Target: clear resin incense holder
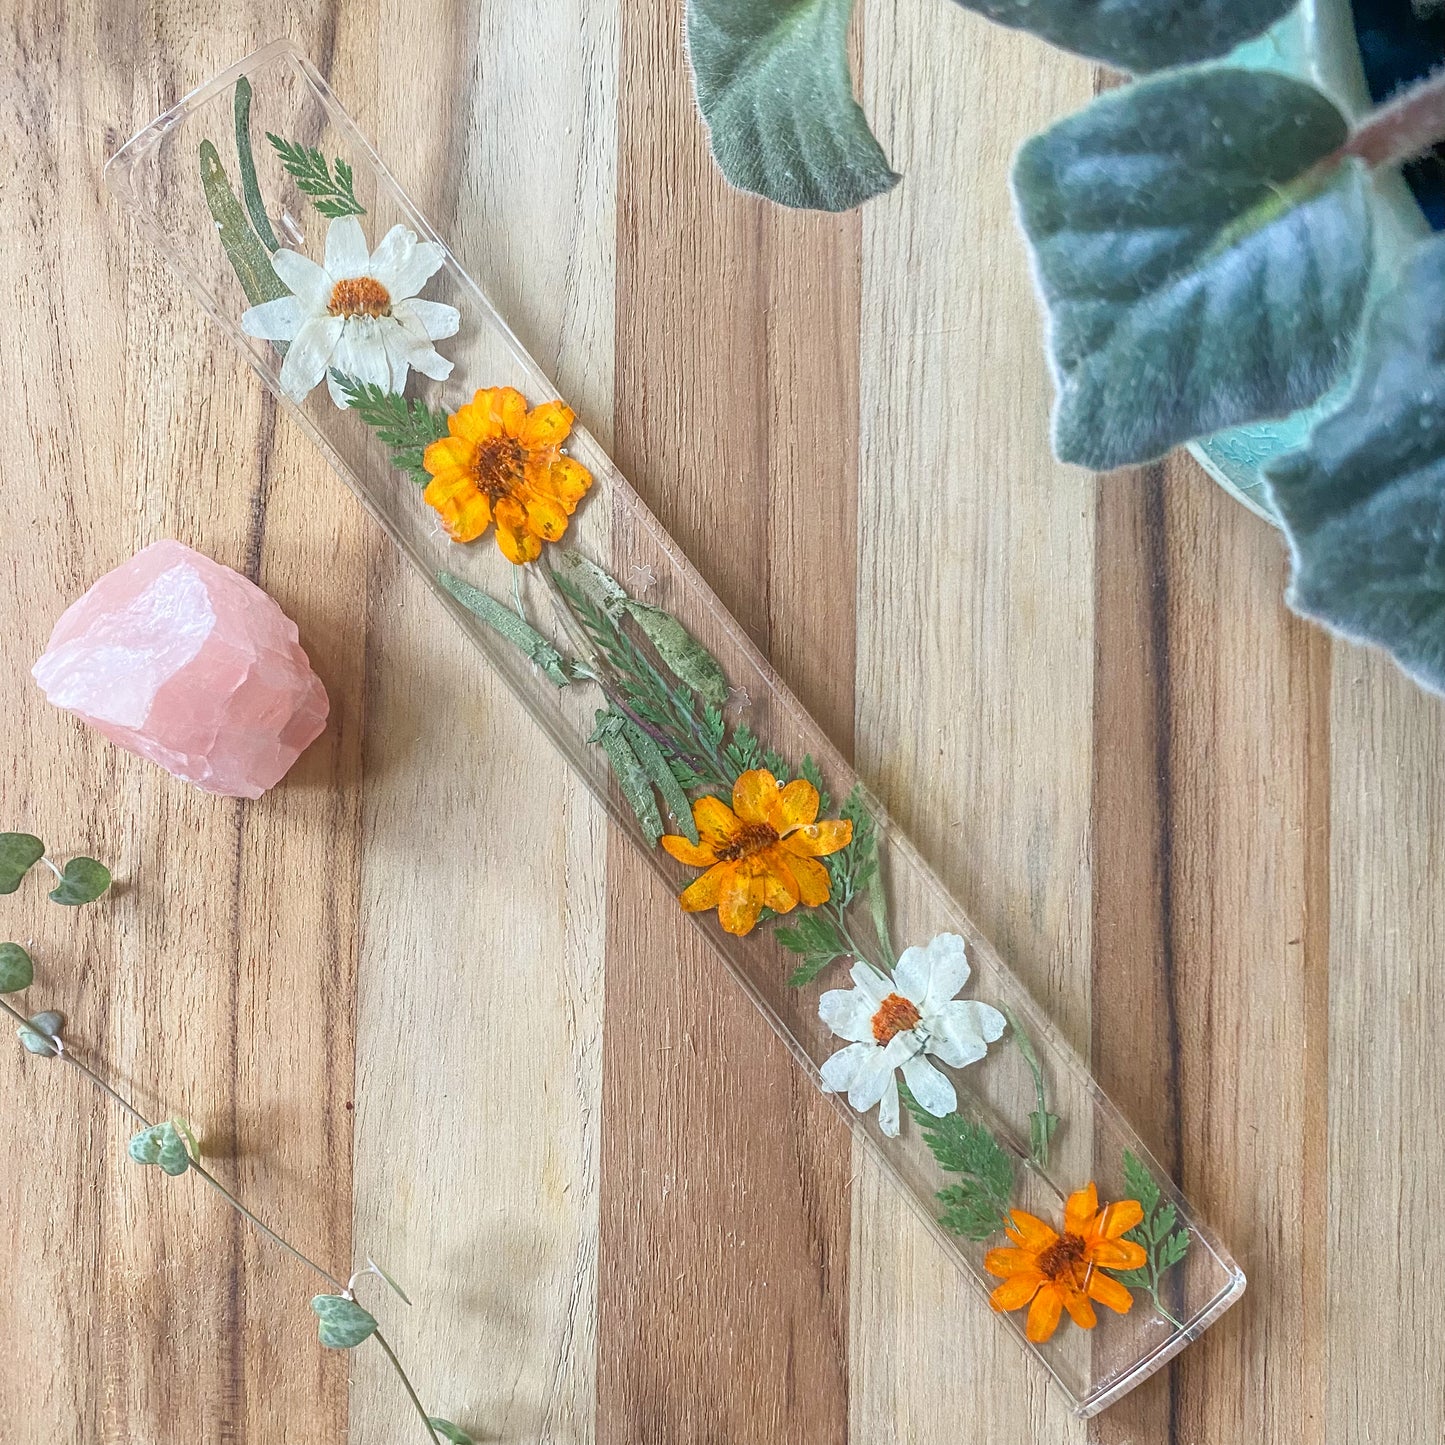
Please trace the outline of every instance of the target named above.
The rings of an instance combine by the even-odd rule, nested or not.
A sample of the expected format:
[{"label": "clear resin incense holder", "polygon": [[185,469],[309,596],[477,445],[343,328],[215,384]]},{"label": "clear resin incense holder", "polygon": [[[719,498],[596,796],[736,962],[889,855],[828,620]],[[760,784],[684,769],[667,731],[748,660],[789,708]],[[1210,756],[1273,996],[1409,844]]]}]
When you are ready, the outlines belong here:
[{"label": "clear resin incense holder", "polygon": [[140,132],[111,162],[107,176],[128,210],[278,397],[657,871],[809,1076],[830,1095],[997,1315],[1085,1415],[1096,1413],[1163,1365],[1241,1295],[1244,1278],[1030,998],[732,619],[366,144],[315,70],[292,46],[278,42],[237,65]]}]

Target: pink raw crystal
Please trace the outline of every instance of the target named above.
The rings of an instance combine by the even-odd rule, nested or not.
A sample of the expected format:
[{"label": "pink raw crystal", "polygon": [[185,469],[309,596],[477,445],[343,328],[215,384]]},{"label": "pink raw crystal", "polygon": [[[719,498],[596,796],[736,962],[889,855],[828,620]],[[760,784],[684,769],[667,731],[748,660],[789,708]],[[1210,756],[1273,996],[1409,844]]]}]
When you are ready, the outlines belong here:
[{"label": "pink raw crystal", "polygon": [[240,574],[171,539],[152,544],[103,577],[62,615],[32,673],[52,704],[74,712],[113,741],[212,793],[256,799],[281,779],[303,751],[323,730],[329,709],[327,695],[298,642],[298,628],[269,596]]}]

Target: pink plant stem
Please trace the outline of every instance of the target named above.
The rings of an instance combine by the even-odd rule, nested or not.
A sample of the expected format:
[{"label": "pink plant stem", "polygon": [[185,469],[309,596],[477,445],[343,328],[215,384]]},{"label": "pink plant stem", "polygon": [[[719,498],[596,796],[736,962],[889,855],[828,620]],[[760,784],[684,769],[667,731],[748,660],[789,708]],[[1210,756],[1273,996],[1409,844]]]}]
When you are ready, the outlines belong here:
[{"label": "pink plant stem", "polygon": [[1366,117],[1337,153],[1342,157],[1356,157],[1373,169],[1402,163],[1422,154],[1445,138],[1445,69],[1440,69]]}]

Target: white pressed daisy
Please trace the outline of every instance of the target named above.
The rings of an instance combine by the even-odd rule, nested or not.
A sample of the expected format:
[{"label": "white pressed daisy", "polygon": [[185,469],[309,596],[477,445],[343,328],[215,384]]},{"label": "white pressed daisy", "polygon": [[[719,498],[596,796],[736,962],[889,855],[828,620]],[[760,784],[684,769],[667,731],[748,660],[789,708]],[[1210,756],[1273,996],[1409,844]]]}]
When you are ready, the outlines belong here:
[{"label": "white pressed daisy", "polygon": [[964,938],[943,932],[924,947],[912,946],[901,955],[891,981],[860,961],[851,970],[854,988],[825,992],[819,1003],[820,1018],[848,1045],[831,1056],[820,1070],[826,1091],[847,1092],[850,1105],[861,1113],[879,1104],[879,1124],[885,1134],[894,1138],[899,1132],[899,1097],[896,1073],[900,1067],[911,1094],[922,1108],[940,1118],[958,1107],[954,1084],[924,1056],[930,1054],[957,1069],[985,1058],[988,1044],[1002,1037],[1007,1023],[1002,1013],[987,1004],[956,998],[970,976]]},{"label": "white pressed daisy", "polygon": [[348,405],[331,372],[335,371],[398,394],[404,390],[410,368],[438,380],[449,377],[453,364],[438,353],[432,342],[456,334],[461,319],[456,307],[417,298],[428,280],[444,264],[443,250],[401,225],[394,226],[371,253],[360,223],[353,215],[332,220],[327,233],[323,266],[291,250],[279,249],[271,259],[277,275],[293,294],[246,310],[240,321],[244,332],[257,338],[289,343],[279,379],[283,392],[298,403],[325,377],[334,403],[343,408]]}]

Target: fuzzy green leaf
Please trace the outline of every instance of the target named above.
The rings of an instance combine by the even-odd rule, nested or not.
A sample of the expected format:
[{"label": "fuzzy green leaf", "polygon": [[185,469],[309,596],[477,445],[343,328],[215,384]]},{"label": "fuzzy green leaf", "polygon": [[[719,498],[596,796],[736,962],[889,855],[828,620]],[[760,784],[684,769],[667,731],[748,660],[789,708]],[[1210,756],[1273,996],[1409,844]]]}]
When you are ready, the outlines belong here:
[{"label": "fuzzy green leaf", "polygon": [[354,1300],[338,1295],[320,1294],[312,1298],[311,1306],[318,1318],[318,1337],[323,1346],[336,1349],[351,1349],[361,1344],[378,1330],[378,1321]]},{"label": "fuzzy green leaf", "polygon": [[67,906],[81,906],[97,900],[111,885],[111,873],[104,865],[91,858],[81,856],[70,859],[63,868],[61,881],[48,895],[52,901]]},{"label": "fuzzy green leaf", "polygon": [[174,1122],[166,1121],[139,1131],[129,1141],[128,1152],[131,1159],[139,1164],[156,1166],[169,1176],[175,1177],[184,1174],[192,1162],[187,1142]]},{"label": "fuzzy green leaf", "polygon": [[621,792],[637,818],[650,846],[656,846],[665,830],[650,781],[630,742],[626,717],[603,710],[596,713],[596,728],[589,741],[601,745],[608,757]]},{"label": "fuzzy green leaf", "polygon": [[471,1436],[454,1424],[441,1417],[429,1417],[429,1424],[453,1445],[476,1445]]},{"label": "fuzzy green leaf", "polygon": [[1379,300],[1370,316],[1350,392],[1338,409],[1315,425],[1304,447],[1269,464],[1270,497],[1290,540],[1294,572],[1287,600],[1297,611],[1320,620],[1347,638],[1385,648],[1408,674],[1433,691],[1445,693],[1445,478],[1445,237],[1424,241],[1411,256],[1396,285]]},{"label": "fuzzy green leaf", "polygon": [[0,834],[0,895],[14,893],[30,870],[44,855],[44,845],[38,837],[24,833],[9,832]]},{"label": "fuzzy green leaf", "polygon": [[700,841],[689,800],[655,739],[629,719],[626,724],[626,735],[633,752],[650,781],[657,790],[681,834],[695,845]]},{"label": "fuzzy green leaf", "polygon": [[656,649],[665,666],[681,681],[709,703],[721,707],[727,699],[729,686],[721,665],[713,655],[697,641],[675,617],[663,610],[629,600],[627,610]]},{"label": "fuzzy green leaf", "polygon": [[707,124],[713,155],[729,183],[787,206],[834,211],[847,210],[892,187],[898,180],[853,97],[846,42],[853,0],[687,0],[687,42],[697,101]]},{"label": "fuzzy green leaf", "polygon": [[943,1209],[939,1219],[944,1228],[979,1243],[1009,1226],[1014,1163],[1008,1153],[988,1129],[955,1113],[938,1119],[922,1108],[905,1085],[900,1085],[900,1096],[943,1172],[961,1175],[961,1181],[939,1192],[937,1198]]},{"label": "fuzzy green leaf", "polygon": [[614,622],[619,618],[631,600],[625,589],[602,568],[570,547],[561,547],[554,550],[554,570]]},{"label": "fuzzy green leaf", "polygon": [[558,650],[514,611],[449,572],[439,572],[436,579],[459,603],[493,630],[517,647],[559,688],[569,685],[572,677],[565,660]]},{"label": "fuzzy green leaf", "polygon": [[258,238],[232,188],[214,144],[208,140],[199,145],[199,158],[203,191],[221,243],[248,300],[254,306],[289,295],[289,290],[276,274],[269,254]]},{"label": "fuzzy green leaf", "polygon": [[1283,415],[1318,399],[1346,366],[1372,265],[1371,210],[1365,173],[1356,162],[1315,170],[1346,139],[1346,121],[1332,103],[1313,87],[1277,73],[1217,68],[1158,77],[1110,93],[1023,145],[1014,167],[1014,189],[1049,319],[1049,343],[1058,394],[1054,422],[1054,446],[1061,459],[1101,470],[1151,460],[1185,440],[1263,417]]},{"label": "fuzzy green leaf", "polygon": [[1293,7],[1297,0],[956,0],[961,5],[1005,26],[1027,30],[1052,44],[1136,73],[1213,58],[1223,55],[1245,40],[1261,33]]},{"label": "fuzzy green leaf", "polygon": [[43,1057],[55,1057],[59,1051],[54,1043],[60,1038],[64,1020],[59,1012],[46,1010],[32,1015],[29,1020],[29,1027],[23,1026],[17,1029],[17,1036],[25,1049],[32,1054]]},{"label": "fuzzy green leaf", "polygon": [[29,987],[34,977],[33,963],[27,951],[20,945],[12,942],[0,943],[0,995],[20,992]]},{"label": "fuzzy green leaf", "polygon": [[350,166],[339,157],[334,163],[334,172],[319,149],[286,141],[269,132],[266,137],[277,153],[284,167],[296,180],[299,188],[310,197],[321,215],[330,218],[365,214],[365,209],[357,200],[354,193],[354,176]]}]

